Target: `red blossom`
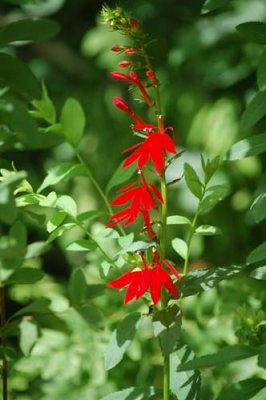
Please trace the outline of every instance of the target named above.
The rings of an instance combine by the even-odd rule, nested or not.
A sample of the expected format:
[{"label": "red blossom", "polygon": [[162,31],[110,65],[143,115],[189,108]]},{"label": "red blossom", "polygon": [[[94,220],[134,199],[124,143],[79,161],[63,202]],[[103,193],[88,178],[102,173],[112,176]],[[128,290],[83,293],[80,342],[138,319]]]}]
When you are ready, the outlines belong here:
[{"label": "red blossom", "polygon": [[150,78],[153,84],[153,85],[157,86],[159,82],[154,71],[150,69],[146,72],[146,76]]},{"label": "red blossom", "polygon": [[126,226],[135,222],[140,213],[144,220],[148,234],[150,238],[154,237],[154,233],[151,226],[149,211],[157,207],[156,199],[157,200],[162,203],[164,202],[160,193],[154,185],[146,183],[146,182],[143,176],[143,182],[140,183],[136,181],[124,187],[117,192],[122,193],[114,200],[111,203],[112,206],[121,206],[129,203],[129,206],[123,210],[118,212],[111,216],[107,227],[112,227],[120,223],[122,223]]},{"label": "red blossom", "polygon": [[141,256],[143,265],[142,266],[134,267],[119,278],[108,283],[108,286],[116,289],[120,289],[128,286],[124,301],[126,303],[127,303],[135,298],[138,299],[144,295],[149,289],[150,291],[152,300],[155,305],[159,302],[161,295],[161,291],[163,287],[176,297],[180,296],[177,288],[174,284],[169,273],[164,269],[164,265],[168,267],[178,280],[179,284],[181,281],[180,277],[173,265],[169,262],[165,260],[160,260],[156,251],[155,253],[153,262],[148,264],[143,255]]},{"label": "red blossom", "polygon": [[118,65],[122,68],[124,68],[135,65],[135,63],[131,61],[125,60],[124,60],[120,62],[119,63]]}]

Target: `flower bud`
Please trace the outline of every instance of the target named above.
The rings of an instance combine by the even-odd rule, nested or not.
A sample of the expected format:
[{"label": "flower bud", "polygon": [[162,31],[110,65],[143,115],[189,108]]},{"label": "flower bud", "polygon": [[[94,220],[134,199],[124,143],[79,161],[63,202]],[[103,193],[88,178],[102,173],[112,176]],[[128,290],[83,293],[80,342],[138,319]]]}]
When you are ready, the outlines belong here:
[{"label": "flower bud", "polygon": [[119,52],[123,50],[124,50],[125,46],[117,45],[114,46],[110,49],[115,52]]},{"label": "flower bud", "polygon": [[134,65],[134,63],[130,61],[126,60],[119,62],[119,66],[122,68],[124,68]]},{"label": "flower bud", "polygon": [[113,79],[118,80],[130,81],[130,78],[126,75],[122,73],[118,72],[111,72],[110,74]]},{"label": "flower bud", "polygon": [[149,69],[146,73],[146,76],[152,80],[152,82],[155,86],[158,85],[158,80],[156,76],[154,71],[150,69],[150,71]]},{"label": "flower bud", "polygon": [[138,53],[138,50],[134,48],[126,48],[124,52],[126,55],[130,56]]},{"label": "flower bud", "polygon": [[125,112],[129,113],[131,111],[128,105],[125,100],[119,97],[115,96],[113,99],[114,105],[119,109]]}]

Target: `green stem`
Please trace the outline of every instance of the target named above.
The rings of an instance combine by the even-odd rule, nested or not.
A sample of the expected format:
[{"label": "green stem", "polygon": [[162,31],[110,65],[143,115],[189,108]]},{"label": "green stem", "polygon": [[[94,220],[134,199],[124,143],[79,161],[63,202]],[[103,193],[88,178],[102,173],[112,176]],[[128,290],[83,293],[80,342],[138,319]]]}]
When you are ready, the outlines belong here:
[{"label": "green stem", "polygon": [[[8,367],[6,358],[5,354],[7,345],[7,339],[3,332],[2,338],[1,336],[2,351],[3,355],[2,356],[2,399],[4,400],[8,400],[8,386],[7,381],[8,383],[7,376],[7,371]],[[5,326],[6,322],[5,301],[5,292],[4,287],[0,286],[0,315],[1,313],[0,325],[2,330]]]}]

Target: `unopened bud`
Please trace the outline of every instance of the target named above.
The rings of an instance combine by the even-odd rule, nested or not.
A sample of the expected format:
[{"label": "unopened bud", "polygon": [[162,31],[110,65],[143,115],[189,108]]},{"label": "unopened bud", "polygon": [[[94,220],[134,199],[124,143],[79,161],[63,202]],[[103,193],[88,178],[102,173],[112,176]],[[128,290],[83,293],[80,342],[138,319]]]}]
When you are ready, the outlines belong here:
[{"label": "unopened bud", "polygon": [[156,76],[154,71],[150,69],[146,72],[146,76],[152,80],[152,82],[155,86],[158,85],[158,80]]},{"label": "unopened bud", "polygon": [[134,63],[130,61],[125,60],[120,62],[119,61],[119,66],[122,68],[124,68],[134,65]]},{"label": "unopened bud", "polygon": [[130,56],[138,53],[138,50],[134,48],[126,48],[124,52],[125,52],[126,55]]},{"label": "unopened bud", "polygon": [[128,113],[129,111],[130,113],[130,109],[128,105],[125,100],[119,97],[114,97],[113,101],[115,106],[121,110]]},{"label": "unopened bud", "polygon": [[116,45],[112,47],[111,50],[115,52],[119,52],[123,50],[124,50],[125,47],[120,45]]}]

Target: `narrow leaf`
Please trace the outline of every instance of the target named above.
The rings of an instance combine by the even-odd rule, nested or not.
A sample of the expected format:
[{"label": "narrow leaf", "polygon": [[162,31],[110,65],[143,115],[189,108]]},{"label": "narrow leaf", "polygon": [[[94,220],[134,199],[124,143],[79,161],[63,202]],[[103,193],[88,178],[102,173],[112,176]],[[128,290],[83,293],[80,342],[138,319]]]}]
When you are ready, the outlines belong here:
[{"label": "narrow leaf", "polygon": [[185,241],[179,238],[176,238],[172,240],[172,246],[175,251],[184,259],[186,258],[188,249]]},{"label": "narrow leaf", "polygon": [[50,186],[56,185],[58,183],[62,181],[67,181],[71,178],[78,175],[82,176],[86,175],[86,173],[84,167],[80,164],[66,163],[62,163],[59,165],[57,165],[49,170],[47,175],[40,187],[39,187],[37,192],[39,193],[45,189]]},{"label": "narrow leaf", "polygon": [[117,186],[118,186],[130,179],[136,171],[136,169],[135,165],[131,165],[126,168],[122,168],[123,163],[121,163],[112,176],[107,184],[105,191],[107,195],[108,194],[109,194],[111,190]]},{"label": "narrow leaf", "polygon": [[258,223],[264,219],[265,217],[266,219],[266,193],[262,193],[255,199],[250,208],[252,213],[254,216],[256,223]]},{"label": "narrow leaf", "polygon": [[133,340],[141,320],[141,314],[137,312],[134,313],[130,313],[124,320],[122,320],[119,324],[113,333],[112,333],[110,341],[108,345],[105,357],[105,368],[108,370],[116,366],[122,359],[124,354],[132,341]]},{"label": "narrow leaf", "polygon": [[247,106],[241,117],[241,121],[240,121],[242,128],[247,129],[248,129],[255,125],[266,113],[266,90],[257,93],[250,102]]},{"label": "narrow leaf", "polygon": [[185,163],[184,166],[184,174],[186,183],[189,189],[196,197],[200,199],[202,195],[202,186],[199,178],[196,172],[195,171],[192,167],[192,166],[187,163]]},{"label": "narrow leaf", "polygon": [[29,305],[24,307],[10,317],[13,319],[23,315],[29,315],[37,313],[37,314],[42,313],[46,313],[50,311],[48,307],[51,301],[49,299],[45,298],[39,298]]},{"label": "narrow leaf", "polygon": [[42,271],[35,268],[25,267],[24,267],[17,270],[11,275],[7,281],[7,284],[31,284],[36,282],[40,280],[44,277],[44,273]]},{"label": "narrow leaf", "polygon": [[78,306],[86,300],[87,286],[86,279],[84,274],[81,268],[78,268],[73,271],[70,278],[68,289],[69,296],[71,305],[74,306]]}]

